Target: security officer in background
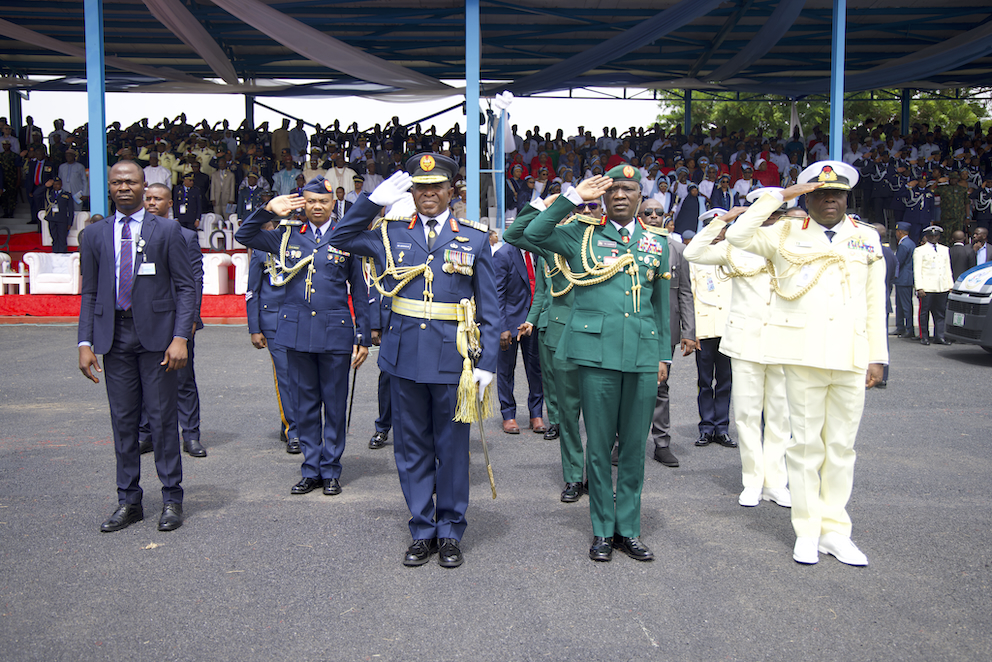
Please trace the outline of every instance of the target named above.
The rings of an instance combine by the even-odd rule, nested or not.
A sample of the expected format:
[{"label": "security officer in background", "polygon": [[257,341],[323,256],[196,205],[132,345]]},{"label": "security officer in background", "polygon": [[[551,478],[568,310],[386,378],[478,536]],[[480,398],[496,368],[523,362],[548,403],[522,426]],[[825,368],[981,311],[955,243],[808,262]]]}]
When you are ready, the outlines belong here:
[{"label": "security officer in background", "polygon": [[948,294],[953,286],[953,281],[948,247],[939,243],[942,227],[931,225],[922,230],[925,242],[913,251],[913,268],[916,293],[920,301],[920,325],[921,345],[931,345],[929,329],[931,315],[934,322],[933,344],[950,345],[944,336]]},{"label": "security officer in background", "polygon": [[[369,448],[374,450],[382,448],[386,445],[389,432],[392,426],[392,417],[390,397],[390,380],[389,373],[380,370],[378,380],[378,416],[375,422],[375,432],[369,442]],[[371,340],[373,345],[380,346],[384,321],[388,323],[391,306],[391,299],[383,296],[373,288],[370,292],[370,314]]]},{"label": "security officer in background", "polygon": [[[323,485],[323,494],[330,496],[340,494],[341,457],[344,451],[349,365],[357,369],[367,357],[369,340],[368,293],[360,260],[333,245],[330,239],[333,195],[326,180],[318,176],[305,185],[303,198],[296,195],[278,196],[248,217],[236,234],[237,240],[246,246],[278,255],[279,278],[274,284],[288,288],[280,311],[274,342],[286,348],[291,379],[295,379],[297,427],[304,457],[301,480],[290,490],[293,495],[306,494]],[[277,230],[263,231],[262,224],[305,207],[306,222],[289,224]],[[348,303],[348,283],[354,300],[354,321]],[[285,248],[281,249],[284,233],[290,233]]]},{"label": "security officer in background", "polygon": [[[570,269],[569,280],[576,285],[572,314],[556,351],[577,365],[587,437],[587,466],[591,517],[594,537],[588,554],[592,561],[610,562],[614,546],[638,561],[653,561],[654,555],[640,539],[640,503],[644,472],[644,445],[650,425],[659,382],[667,378],[667,361],[671,360],[669,297],[668,246],[664,231],[637,222],[636,215],[642,198],[639,169],[622,163],[603,176],[590,177],[561,197],[526,227],[524,237],[533,244],[564,257]],[[602,219],[579,215],[568,225],[557,224],[581,202],[597,200],[603,196],[606,214]],[[620,439],[615,499],[610,460],[611,448]]]},{"label": "security officer in background", "polygon": [[186,173],[183,178],[182,185],[173,190],[173,213],[176,220],[184,227],[193,231],[197,230],[202,209],[202,200],[201,191],[193,185],[194,178],[192,173]]},{"label": "security officer in background", "polygon": [[542,378],[551,426],[549,430],[559,439],[563,476],[565,485],[559,499],[566,503],[578,502],[583,492],[585,460],[579,425],[581,406],[577,366],[556,351],[571,311],[574,297],[574,289],[555,262],[555,254],[528,241],[524,236],[527,225],[544,209],[547,202],[553,203],[558,196],[554,195],[545,200],[537,199],[528,204],[505,231],[503,237],[506,242],[540,256],[537,269],[534,301],[526,322],[532,326],[520,333],[533,333],[533,326],[537,327],[542,370]]},{"label": "security officer in background", "polygon": [[[389,374],[395,456],[401,487],[411,514],[409,525],[413,540],[402,563],[408,566],[424,565],[437,550],[441,567],[456,567],[464,563],[459,544],[467,524],[465,514],[469,499],[469,423],[452,420],[458,414],[476,410],[474,387],[483,398],[497,368],[499,341],[496,284],[487,228],[479,223],[453,217],[448,208],[458,163],[437,153],[423,153],[408,159],[405,172],[399,170],[376,188],[371,195],[363,194],[331,233],[331,241],[343,249],[372,259],[376,283],[391,300],[391,311],[382,324],[379,368]],[[475,366],[458,349],[469,321],[460,302],[473,298],[482,347]],[[385,220],[375,229],[365,230],[382,209],[404,198],[412,180],[415,216]]]},{"label": "security officer in background", "polygon": [[913,299],[914,272],[913,257],[916,246],[913,240],[909,237],[910,223],[903,221],[896,224],[896,235],[897,239],[895,284],[896,302],[896,326],[894,334],[902,338],[916,338],[915,329]]},{"label": "security officer in background", "polygon": [[[248,326],[252,345],[257,349],[268,348],[272,360],[277,402],[280,413],[280,437],[286,444],[286,453],[295,454],[301,453],[296,411],[296,389],[290,377],[287,348],[274,342],[280,311],[287,289],[273,284],[279,274],[273,255],[259,250],[253,250],[250,259],[247,289],[245,295]],[[275,224],[270,221],[262,225],[262,231],[274,230]]]},{"label": "security officer in background", "polygon": [[44,218],[48,224],[52,240],[52,253],[68,253],[68,232],[74,218],[74,202],[70,193],[62,188],[62,180],[57,177],[45,182],[44,186],[36,189],[34,195],[42,199],[38,201],[38,207],[45,212]]},{"label": "security officer in background", "polygon": [[[792,558],[800,564],[817,564],[819,552],[831,554],[843,564],[865,566],[869,561],[851,540],[852,523],[846,509],[852,491],[855,460],[854,445],[864,406],[865,391],[881,381],[888,357],[885,329],[885,267],[878,234],[872,227],[857,223],[845,214],[849,190],[858,182],[858,172],[844,162],[820,160],[801,172],[799,183],[780,192],[767,192],[726,231],[729,244],[771,260],[777,278],[771,282],[775,292],[764,333],[766,359],[783,364],[793,440],[785,452],[792,500],[791,520],[797,537]],[[784,203],[805,193],[809,217],[761,228],[761,224]]]}]

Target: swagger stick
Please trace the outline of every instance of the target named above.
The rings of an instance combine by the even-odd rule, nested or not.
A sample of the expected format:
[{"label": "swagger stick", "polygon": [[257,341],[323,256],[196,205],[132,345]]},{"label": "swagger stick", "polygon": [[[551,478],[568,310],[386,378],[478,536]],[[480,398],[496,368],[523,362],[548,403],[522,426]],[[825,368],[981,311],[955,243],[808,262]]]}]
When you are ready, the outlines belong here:
[{"label": "swagger stick", "polygon": [[[357,365],[353,370],[353,377],[351,385],[351,391],[347,418],[346,433],[350,433],[350,425],[352,417],[352,413],[354,402],[356,381],[357,379]],[[358,332],[357,336],[358,344],[360,345],[363,338],[362,334]]]}]

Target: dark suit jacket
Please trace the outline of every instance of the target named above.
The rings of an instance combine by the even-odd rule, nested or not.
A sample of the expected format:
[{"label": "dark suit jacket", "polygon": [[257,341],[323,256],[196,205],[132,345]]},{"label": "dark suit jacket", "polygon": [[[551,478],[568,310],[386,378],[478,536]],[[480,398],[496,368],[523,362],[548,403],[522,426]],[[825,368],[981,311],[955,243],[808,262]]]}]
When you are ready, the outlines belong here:
[{"label": "dark suit jacket", "polygon": [[[174,337],[190,338],[197,308],[196,289],[189,249],[177,223],[146,213],[142,224],[141,237],[145,243],[141,252],[135,255],[132,300],[135,330],[142,345],[147,351],[165,351]],[[82,292],[77,341],[91,343],[96,354],[106,354],[112,347],[114,338],[116,293],[116,275],[114,233],[115,216],[89,225],[86,240],[81,246],[81,266]],[[155,264],[155,275],[137,275],[142,263]]]},{"label": "dark suit jacket", "polygon": [[691,285],[691,276],[688,262],[684,257],[685,245],[668,237],[669,253],[669,266],[671,275],[670,286],[670,324],[671,342],[676,345],[682,338],[694,340],[696,335],[695,322],[694,302]]},{"label": "dark suit jacket", "polygon": [[515,338],[518,326],[525,321],[530,308],[531,300],[530,282],[524,259],[520,249],[510,244],[505,244],[493,255],[496,281],[497,298],[500,312],[498,328],[498,332],[510,331]]},{"label": "dark suit jacket", "polygon": [[897,266],[895,280],[895,285],[912,287],[914,283],[913,258],[913,253],[915,249],[915,245],[909,237],[904,237],[898,244],[896,252],[896,258]]},{"label": "dark suit jacket", "polygon": [[[202,198],[201,191],[194,186],[187,190],[180,184],[173,191],[173,214],[182,226],[188,229],[195,230],[195,223],[200,217],[202,213]],[[181,205],[186,204],[186,213],[181,213]]]},{"label": "dark suit jacket", "polygon": [[[46,181],[55,177],[57,173],[53,164],[50,160],[43,160],[31,159],[28,163],[26,174],[23,184],[27,194],[32,196],[37,188],[44,188]],[[42,169],[40,185],[36,187],[35,182],[36,169],[40,161],[42,165]]]},{"label": "dark suit jacket", "polygon": [[203,256],[199,242],[198,236],[196,232],[180,226],[182,235],[186,243],[190,259],[193,275],[196,293],[195,302],[195,311],[194,318],[197,330],[204,328],[200,313],[202,302],[203,278]]},{"label": "dark suit jacket", "polygon": [[895,280],[896,266],[897,262],[895,254],[888,245],[882,243],[882,252],[886,267],[886,276],[885,280],[886,292],[886,314],[892,313],[891,294]]},{"label": "dark suit jacket", "polygon": [[350,210],[353,205],[353,202],[345,200],[343,201],[344,205],[344,212],[339,214],[339,201],[335,199],[333,205],[333,210],[335,221],[342,219],[346,213]]},{"label": "dark suit jacket", "polygon": [[952,271],[952,276],[955,282],[962,273],[977,265],[977,254],[971,247],[960,243],[956,243],[950,247],[949,251]]}]

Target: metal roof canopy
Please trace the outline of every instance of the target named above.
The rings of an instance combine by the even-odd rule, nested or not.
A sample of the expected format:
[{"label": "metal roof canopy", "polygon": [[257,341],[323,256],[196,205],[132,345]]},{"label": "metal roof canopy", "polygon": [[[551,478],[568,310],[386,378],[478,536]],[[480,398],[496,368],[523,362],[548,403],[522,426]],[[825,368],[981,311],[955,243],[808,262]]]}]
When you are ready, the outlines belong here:
[{"label": "metal roof canopy", "polygon": [[[831,152],[839,152],[843,92],[890,87],[930,89],[984,86],[992,79],[992,9],[982,0],[949,0],[934,8],[929,2],[886,0],[739,0],[730,3],[717,0],[634,0],[619,7],[617,1],[580,0],[564,8],[557,0],[437,2],[400,0],[331,1],[233,0],[134,0],[69,2],[54,0],[24,0],[0,10],[0,71],[8,88],[12,78],[33,75],[88,76],[90,116],[103,123],[104,55],[109,68],[161,78],[162,83],[132,89],[195,87],[204,92],[256,94],[255,83],[269,79],[322,79],[348,87],[392,83],[378,93],[395,94],[396,80],[406,80],[407,93],[465,94],[468,117],[478,116],[480,80],[494,81],[490,94],[506,87],[522,95],[589,86],[636,86],[684,90],[688,124],[692,90],[750,92],[796,98],[829,92],[831,99]],[[373,75],[357,78],[330,67],[322,48],[330,38],[349,54],[332,61],[344,71],[374,71]],[[467,132],[468,184],[478,184],[478,133]],[[466,79],[465,91],[445,87],[441,79]],[[281,16],[301,22],[275,36]],[[469,196],[469,214],[478,218],[477,196]],[[99,168],[92,190],[107,190]],[[106,154],[94,144],[91,154]]]}]

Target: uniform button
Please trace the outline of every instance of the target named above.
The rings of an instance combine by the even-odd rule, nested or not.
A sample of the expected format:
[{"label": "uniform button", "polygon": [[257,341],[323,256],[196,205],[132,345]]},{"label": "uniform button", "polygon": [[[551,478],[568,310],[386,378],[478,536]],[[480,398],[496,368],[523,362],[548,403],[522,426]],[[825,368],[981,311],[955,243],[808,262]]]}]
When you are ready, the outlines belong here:
[{"label": "uniform button", "polygon": [[263,304],[263,308],[267,309],[267,304]]},{"label": "uniform button", "polygon": [[629,313],[626,313],[624,314],[625,318],[629,317]]},{"label": "uniform button", "polygon": [[343,320],[341,322],[343,326],[346,323],[345,320]]},{"label": "uniform button", "polygon": [[630,295],[630,291],[625,291],[625,295],[629,295],[628,296]]},{"label": "uniform button", "polygon": [[312,311],[311,315],[314,316],[316,315],[316,312],[314,311]]},{"label": "uniform button", "polygon": [[584,325],[584,328],[588,328],[588,325]]},{"label": "uniform button", "polygon": [[426,329],[427,327],[426,323],[421,323],[420,328],[422,329]]},{"label": "uniform button", "polygon": [[653,335],[655,335],[655,332],[653,331],[650,333]]},{"label": "uniform button", "polygon": [[316,293],[316,289],[314,288],[312,288],[311,291],[311,293]]}]

